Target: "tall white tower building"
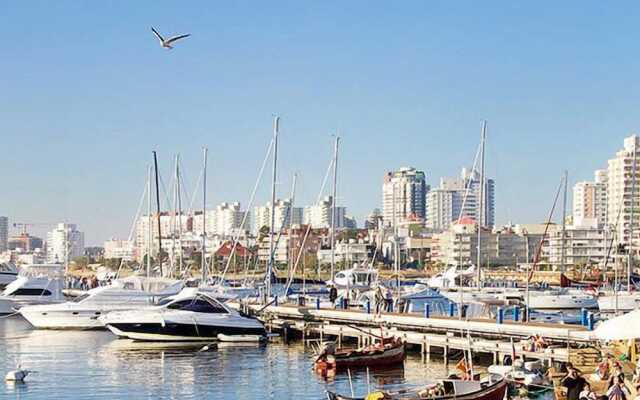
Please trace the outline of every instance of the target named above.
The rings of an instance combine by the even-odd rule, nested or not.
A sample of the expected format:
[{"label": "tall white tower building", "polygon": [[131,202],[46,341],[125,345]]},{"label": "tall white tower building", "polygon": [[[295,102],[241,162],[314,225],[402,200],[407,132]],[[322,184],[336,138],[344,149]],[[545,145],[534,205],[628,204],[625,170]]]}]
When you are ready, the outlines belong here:
[{"label": "tall white tower building", "polygon": [[[623,149],[617,152],[614,158],[608,160],[607,177],[607,210],[608,224],[616,228],[617,237],[616,242],[621,243],[629,243],[631,230],[631,206],[633,201],[634,207],[634,241],[636,253],[638,250],[636,241],[640,234],[638,230],[640,225],[640,158],[638,152],[640,149],[640,137],[633,135],[624,139],[624,145]],[[635,152],[636,158],[635,196],[632,199],[632,188],[634,181],[632,173],[634,169],[633,162]]]},{"label": "tall white tower building", "polygon": [[[447,230],[452,223],[463,217],[468,217],[478,221],[480,214],[480,177],[478,172],[463,168],[458,178],[441,178],[439,187],[429,191],[427,195],[427,209],[426,226],[433,229]],[[484,210],[482,225],[491,229],[495,224],[495,183],[493,179],[485,179],[485,189]]]},{"label": "tall white tower building", "polygon": [[[274,210],[275,222],[274,232],[279,231],[283,226],[287,228],[293,225],[300,225],[303,221],[303,207],[292,207],[291,199],[285,199],[283,200],[277,200]],[[263,227],[270,227],[271,223],[271,203],[269,201],[263,206],[254,207],[255,232],[257,232]]]},{"label": "tall white tower building", "polygon": [[412,221],[424,222],[426,214],[426,195],[428,188],[424,172],[411,167],[403,167],[396,171],[392,172],[388,172],[384,175],[382,188],[383,200],[383,221],[386,226]]},{"label": "tall white tower building", "polygon": [[55,229],[47,233],[47,261],[50,263],[66,263],[71,261],[75,258],[80,257],[84,255],[84,233],[77,230],[77,225],[73,224],[59,223]]},{"label": "tall white tower building", "polygon": [[589,182],[585,181],[576,183],[573,189],[573,214],[574,220],[595,219],[597,223],[597,227],[602,228],[607,224],[607,209],[608,205],[607,200],[607,170],[597,170],[594,174],[594,182]]},{"label": "tall white tower building", "polygon": [[[327,196],[315,205],[305,207],[304,214],[304,223],[310,225],[313,229],[322,228],[330,228],[332,221],[332,206],[333,200],[331,196]],[[345,228],[345,221],[346,207],[336,206],[336,228]]]}]

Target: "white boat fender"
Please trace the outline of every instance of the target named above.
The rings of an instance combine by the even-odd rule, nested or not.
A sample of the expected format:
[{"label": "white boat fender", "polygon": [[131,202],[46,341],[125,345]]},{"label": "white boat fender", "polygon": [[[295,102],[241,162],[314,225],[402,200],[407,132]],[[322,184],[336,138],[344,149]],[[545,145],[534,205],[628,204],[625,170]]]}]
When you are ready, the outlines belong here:
[{"label": "white boat fender", "polygon": [[204,352],[212,350],[217,349],[217,346],[218,347],[216,343],[211,343],[202,347],[199,351],[200,352]]}]

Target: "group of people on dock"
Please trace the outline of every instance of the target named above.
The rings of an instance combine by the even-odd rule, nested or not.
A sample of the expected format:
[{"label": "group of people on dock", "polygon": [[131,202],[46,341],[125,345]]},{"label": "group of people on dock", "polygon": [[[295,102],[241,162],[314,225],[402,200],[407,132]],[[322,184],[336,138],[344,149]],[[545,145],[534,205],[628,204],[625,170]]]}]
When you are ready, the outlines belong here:
[{"label": "group of people on dock", "polygon": [[90,277],[83,277],[81,278],[73,276],[69,276],[66,280],[66,288],[69,289],[89,290],[100,286],[100,282],[96,276]]},{"label": "group of people on dock", "polygon": [[[562,384],[567,390],[567,400],[640,400],[640,368],[637,367],[630,382],[626,378],[621,363],[614,360],[609,354],[607,357],[598,364],[594,376],[602,382],[606,381],[606,393],[598,394],[592,390],[591,385],[571,363],[566,363],[567,375],[562,379]],[[637,396],[633,399],[630,387],[634,388]]]}]

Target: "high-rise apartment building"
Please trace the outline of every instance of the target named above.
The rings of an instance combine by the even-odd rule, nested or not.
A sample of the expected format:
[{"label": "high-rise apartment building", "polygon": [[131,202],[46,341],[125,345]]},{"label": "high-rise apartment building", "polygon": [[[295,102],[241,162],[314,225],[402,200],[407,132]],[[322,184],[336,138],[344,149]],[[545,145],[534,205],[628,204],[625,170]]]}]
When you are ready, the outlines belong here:
[{"label": "high-rise apartment building", "polygon": [[[468,217],[478,221],[480,217],[480,175],[477,171],[473,171],[463,168],[459,178],[441,178],[439,187],[428,191],[426,198],[426,226],[433,229],[444,230],[449,229],[452,223],[463,217]],[[485,227],[492,228],[495,224],[495,183],[493,179],[485,179],[484,196],[484,210],[481,223]]]},{"label": "high-rise apartment building", "polygon": [[[286,199],[282,200],[277,200],[274,209],[275,226],[274,231],[280,231],[283,227],[288,228],[292,225],[300,225],[303,221],[303,207],[293,207],[290,199]],[[258,232],[263,227],[270,227],[271,223],[271,211],[272,207],[270,202],[268,202],[263,206],[254,207],[254,222],[255,220],[254,232]]]},{"label": "high-rise apartment building", "polygon": [[388,172],[384,175],[382,188],[383,202],[383,218],[385,226],[390,226],[414,221],[423,223],[426,215],[426,195],[428,188],[426,182],[425,173],[410,167],[403,167],[396,171]]},{"label": "high-rise apartment building", "polygon": [[0,216],[0,253],[5,251],[8,250],[8,217],[2,216]]},{"label": "high-rise apartment building", "polygon": [[47,248],[47,262],[52,263],[66,263],[71,261],[75,258],[80,257],[84,255],[84,233],[77,230],[77,225],[73,224],[59,223],[55,229],[47,233],[47,238],[46,242]]},{"label": "high-rise apartment building", "polygon": [[585,181],[576,183],[573,189],[573,219],[594,219],[600,229],[607,224],[607,170],[597,170],[594,174],[594,182],[589,182]]},{"label": "high-rise apartment building", "polygon": [[[304,214],[304,223],[310,225],[313,229],[324,228],[330,228],[332,223],[332,212],[333,208],[332,206],[333,200],[331,196],[327,196],[315,205],[305,207]],[[345,228],[345,223],[346,207],[336,206],[336,215],[335,228]]]},{"label": "high-rise apartment building", "polygon": [[[632,207],[633,202],[633,232],[634,242],[638,241],[640,222],[640,158],[638,152],[640,148],[640,137],[633,135],[624,139],[624,146],[613,158],[608,161],[607,176],[607,224],[615,228],[617,243],[630,243]],[[635,168],[636,173],[635,182],[635,193],[632,197],[634,181],[633,172]],[[633,161],[636,157],[636,164],[634,169]],[[637,242],[635,248],[637,254]]]}]

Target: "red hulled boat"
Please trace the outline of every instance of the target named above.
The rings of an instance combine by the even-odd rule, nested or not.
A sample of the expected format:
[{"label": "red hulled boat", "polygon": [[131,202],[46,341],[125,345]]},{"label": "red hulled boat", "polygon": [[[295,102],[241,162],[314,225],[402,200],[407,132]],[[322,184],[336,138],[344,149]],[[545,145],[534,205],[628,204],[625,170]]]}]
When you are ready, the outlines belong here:
[{"label": "red hulled boat", "polygon": [[504,400],[508,385],[505,379],[501,377],[490,377],[490,380],[486,381],[455,380],[451,379],[443,380],[433,385],[419,389],[388,391],[379,391],[370,393],[364,398],[357,398],[345,396],[330,392],[327,392],[327,400],[367,400],[371,399],[380,400],[419,400],[423,399],[438,400]]},{"label": "red hulled boat", "polygon": [[383,339],[378,343],[358,349],[351,349],[345,348],[339,349],[335,349],[331,346],[327,346],[317,358],[315,362],[315,368],[318,373],[325,375],[326,371],[358,367],[379,367],[397,364],[402,362],[405,357],[405,344],[400,338],[392,337]]}]

